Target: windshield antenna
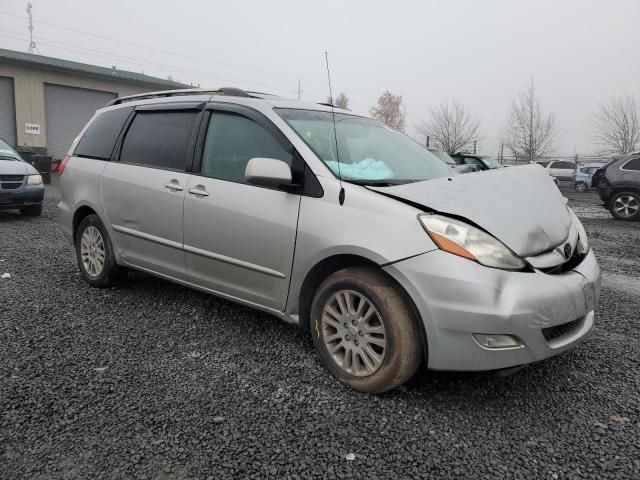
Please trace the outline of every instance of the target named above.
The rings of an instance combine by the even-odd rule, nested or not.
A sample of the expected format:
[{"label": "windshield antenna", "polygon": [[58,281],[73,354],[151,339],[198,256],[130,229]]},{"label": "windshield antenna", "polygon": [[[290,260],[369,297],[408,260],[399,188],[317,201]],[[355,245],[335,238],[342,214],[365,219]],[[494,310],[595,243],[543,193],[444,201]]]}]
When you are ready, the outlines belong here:
[{"label": "windshield antenna", "polygon": [[339,154],[336,125],[334,107],[334,99],[332,94],[332,90],[330,74],[329,66],[328,55],[327,51],[325,51],[325,57],[327,72],[328,82],[330,97],[331,110],[334,133],[334,138],[336,151],[336,155],[338,168],[338,173],[340,186],[339,199],[339,204],[344,205],[345,193],[342,183],[341,171]]}]

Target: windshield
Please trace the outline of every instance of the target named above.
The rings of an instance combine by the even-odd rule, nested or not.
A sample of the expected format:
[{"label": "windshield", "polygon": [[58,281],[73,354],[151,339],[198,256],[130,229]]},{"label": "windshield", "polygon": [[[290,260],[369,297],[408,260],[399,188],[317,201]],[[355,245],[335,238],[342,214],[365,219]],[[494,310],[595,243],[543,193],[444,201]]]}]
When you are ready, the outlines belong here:
[{"label": "windshield", "polygon": [[288,109],[276,109],[277,113],[287,122],[314,152],[332,171],[337,177],[358,183],[395,184],[419,181],[448,176],[452,174],[448,166],[420,145],[402,134],[370,119],[344,114],[335,114],[336,133],[334,138],[334,125],[331,112]]},{"label": "windshield", "polygon": [[483,156],[481,157],[480,157],[484,164],[490,169],[502,168],[504,166],[500,164],[498,160],[491,156]]},{"label": "windshield", "polygon": [[7,160],[15,160],[20,161],[22,160],[18,153],[5,142],[0,138],[0,159]]}]

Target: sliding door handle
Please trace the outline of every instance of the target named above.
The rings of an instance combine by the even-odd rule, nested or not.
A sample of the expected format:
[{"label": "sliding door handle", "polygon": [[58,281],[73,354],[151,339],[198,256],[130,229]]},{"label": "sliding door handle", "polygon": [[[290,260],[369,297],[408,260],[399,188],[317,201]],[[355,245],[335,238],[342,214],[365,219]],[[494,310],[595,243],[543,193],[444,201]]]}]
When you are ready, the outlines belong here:
[{"label": "sliding door handle", "polygon": [[205,190],[201,188],[197,187],[193,188],[190,188],[188,192],[193,195],[204,197],[209,196],[209,193]]}]

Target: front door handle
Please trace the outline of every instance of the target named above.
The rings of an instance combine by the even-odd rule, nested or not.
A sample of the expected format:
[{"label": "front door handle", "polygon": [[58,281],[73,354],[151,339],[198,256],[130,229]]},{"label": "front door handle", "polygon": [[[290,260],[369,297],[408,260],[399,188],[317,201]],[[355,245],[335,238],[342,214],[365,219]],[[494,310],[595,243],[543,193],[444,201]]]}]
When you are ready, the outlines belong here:
[{"label": "front door handle", "polygon": [[189,193],[194,195],[204,197],[209,196],[209,194],[203,187],[199,186],[189,189]]},{"label": "front door handle", "polygon": [[183,189],[183,187],[177,183],[173,183],[171,182],[164,185],[165,188],[175,191],[182,191]]}]

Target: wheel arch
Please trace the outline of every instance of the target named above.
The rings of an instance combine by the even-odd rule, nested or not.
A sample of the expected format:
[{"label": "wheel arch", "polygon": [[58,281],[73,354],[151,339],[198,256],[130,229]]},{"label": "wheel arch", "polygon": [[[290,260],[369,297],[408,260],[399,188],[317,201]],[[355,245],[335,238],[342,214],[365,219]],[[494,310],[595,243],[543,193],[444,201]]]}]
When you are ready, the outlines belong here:
[{"label": "wheel arch", "polygon": [[75,244],[76,233],[79,226],[83,219],[92,214],[98,214],[91,206],[87,205],[83,205],[76,209],[73,215],[72,226],[73,240]]},{"label": "wheel arch", "polygon": [[304,279],[301,286],[298,299],[298,310],[301,329],[307,332],[309,331],[310,315],[311,305],[315,292],[322,282],[329,276],[337,271],[347,268],[357,266],[371,266],[379,269],[380,265],[372,260],[363,256],[352,254],[335,254],[321,260],[310,269]]},{"label": "wheel arch", "polygon": [[623,184],[617,184],[612,186],[611,197],[619,193],[628,192],[634,193],[636,194],[640,194],[640,184],[636,183],[630,183]]},{"label": "wheel arch", "polygon": [[310,269],[302,283],[299,295],[298,302],[299,325],[306,333],[310,333],[310,316],[311,306],[315,292],[322,282],[330,275],[342,269],[359,266],[367,266],[375,269],[390,279],[401,289],[414,315],[415,320],[418,324],[421,339],[423,355],[423,361],[426,362],[428,358],[428,346],[426,333],[421,314],[416,304],[408,291],[400,282],[384,269],[382,265],[366,257],[355,254],[337,254],[325,258],[318,262]]}]

